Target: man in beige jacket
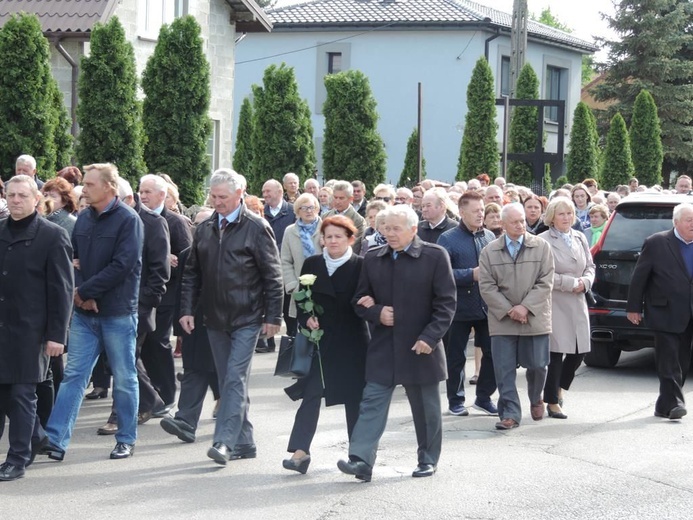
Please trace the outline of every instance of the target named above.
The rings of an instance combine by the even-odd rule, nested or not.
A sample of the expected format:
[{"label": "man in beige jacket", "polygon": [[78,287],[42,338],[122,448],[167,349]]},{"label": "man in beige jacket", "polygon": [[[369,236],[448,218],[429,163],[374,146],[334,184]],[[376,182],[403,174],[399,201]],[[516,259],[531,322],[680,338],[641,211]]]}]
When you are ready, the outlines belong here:
[{"label": "man in beige jacket", "polygon": [[554,267],[551,249],[548,243],[542,239],[525,232],[525,214],[521,203],[512,203],[502,207],[501,216],[505,233],[482,250],[479,261],[480,273],[479,286],[481,295],[488,306],[488,320],[495,374],[499,392],[498,408],[500,420],[495,427],[500,430],[508,430],[519,426],[521,419],[521,406],[516,384],[516,371],[518,365],[525,367],[532,419],[541,420],[544,410],[542,392],[546,377],[549,358],[549,335],[551,331],[551,295],[553,283]]}]

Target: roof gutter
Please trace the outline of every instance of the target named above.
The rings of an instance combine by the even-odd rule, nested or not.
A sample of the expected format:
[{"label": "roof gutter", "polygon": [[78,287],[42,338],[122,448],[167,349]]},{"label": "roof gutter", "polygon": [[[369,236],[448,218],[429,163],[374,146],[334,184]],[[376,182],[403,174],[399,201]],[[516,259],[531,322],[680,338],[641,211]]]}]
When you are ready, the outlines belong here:
[{"label": "roof gutter", "polygon": [[72,121],[71,134],[75,139],[77,136],[77,123],[76,112],[78,100],[78,94],[77,89],[79,73],[79,68],[77,63],[62,45],[60,38],[56,38],[53,42],[56,49],[65,59],[71,65],[71,117]]},{"label": "roof gutter", "polygon": [[494,40],[500,36],[500,29],[496,27],[496,33],[491,36],[485,40],[484,45],[484,56],[487,62],[488,62],[489,58],[490,42]]}]

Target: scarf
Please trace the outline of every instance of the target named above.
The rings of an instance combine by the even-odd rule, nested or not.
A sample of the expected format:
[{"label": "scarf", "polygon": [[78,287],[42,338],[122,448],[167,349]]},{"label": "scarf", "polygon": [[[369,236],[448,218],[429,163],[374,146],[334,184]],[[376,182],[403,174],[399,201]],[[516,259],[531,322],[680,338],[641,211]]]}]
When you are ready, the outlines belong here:
[{"label": "scarf", "polygon": [[592,226],[591,229],[592,233],[590,247],[594,246],[599,240],[602,233],[604,229],[606,222],[606,221],[600,226],[596,227]]},{"label": "scarf", "polygon": [[352,248],[348,247],[344,255],[336,259],[331,258],[328,253],[326,248],[323,251],[323,256],[325,261],[329,276],[332,276],[335,271],[350,259],[353,253]]},{"label": "scarf", "polygon": [[378,246],[382,246],[386,244],[387,242],[385,238],[377,229],[373,235],[373,243]]},{"label": "scarf", "polygon": [[296,223],[303,250],[304,258],[307,258],[315,254],[315,246],[313,242],[312,237],[316,230],[319,223],[319,219],[315,219],[312,223],[305,223],[299,218]]}]

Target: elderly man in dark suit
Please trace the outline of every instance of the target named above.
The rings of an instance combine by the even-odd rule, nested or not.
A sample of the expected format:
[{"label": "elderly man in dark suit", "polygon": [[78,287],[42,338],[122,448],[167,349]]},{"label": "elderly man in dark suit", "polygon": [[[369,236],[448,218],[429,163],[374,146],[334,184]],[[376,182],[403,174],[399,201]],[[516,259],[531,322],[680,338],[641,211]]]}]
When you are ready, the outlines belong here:
[{"label": "elderly man in dark suit", "polygon": [[655,331],[655,349],[658,375],[660,383],[659,396],[655,405],[655,416],[677,421],[687,414],[682,388],[690,365],[693,334],[693,203],[682,203],[675,207],[673,213],[674,229],[654,234],[645,240],[641,253],[632,276],[626,309],[629,321],[636,325],[641,323],[644,313],[646,325]]},{"label": "elderly man in dark suit", "polygon": [[17,175],[7,182],[7,197],[10,216],[0,222],[0,263],[2,267],[0,287],[0,409],[5,410],[10,419],[9,434],[9,448],[6,460],[0,467],[0,481],[11,481],[22,477],[32,458],[32,433],[34,433],[34,451],[41,437],[45,438],[36,417],[36,385],[46,379],[49,357],[62,355],[64,349],[72,306],[72,294],[74,286],[72,267],[72,249],[67,232],[60,227],[40,217],[35,210],[41,198],[34,179],[25,175]]},{"label": "elderly man in dark suit", "polygon": [[413,209],[402,204],[384,209],[383,231],[388,243],[385,247],[369,252],[366,256],[353,302],[357,313],[372,323],[372,338],[367,351],[366,382],[357,423],[350,439],[349,461],[340,460],[338,466],[340,470],[361,480],[370,481],[378,444],[386,425],[389,406],[395,386],[402,384],[405,388],[412,412],[418,445],[418,465],[412,477],[428,477],[435,473],[442,445],[442,422],[439,383],[447,378],[446,363],[442,340],[452,321],[456,306],[456,290],[448,255],[441,247],[421,241],[416,235],[418,219]]}]

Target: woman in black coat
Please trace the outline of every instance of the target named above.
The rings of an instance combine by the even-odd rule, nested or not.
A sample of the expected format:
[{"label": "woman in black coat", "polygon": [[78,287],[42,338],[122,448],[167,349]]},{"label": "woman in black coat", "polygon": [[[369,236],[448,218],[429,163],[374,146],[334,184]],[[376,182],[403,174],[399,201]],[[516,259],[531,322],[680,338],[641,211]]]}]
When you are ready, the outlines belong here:
[{"label": "woman in black coat", "polygon": [[305,474],[310,463],[310,447],[317,427],[322,397],[325,397],[326,406],[344,404],[349,439],[358,418],[360,400],[365,381],[365,367],[366,351],[369,337],[366,323],[355,314],[351,301],[355,294],[363,259],[353,253],[351,246],[354,242],[357,231],[351,220],[343,216],[333,216],[322,221],[321,230],[324,243],[323,254],[306,258],[301,274],[311,274],[317,276],[311,288],[313,302],[322,306],[323,312],[315,319],[298,307],[298,318],[300,328],[312,330],[321,329],[324,333],[319,343],[319,354],[314,356],[309,375],[297,383],[302,394],[302,402],[297,412],[288,447],[293,456],[283,461],[284,468]]}]

